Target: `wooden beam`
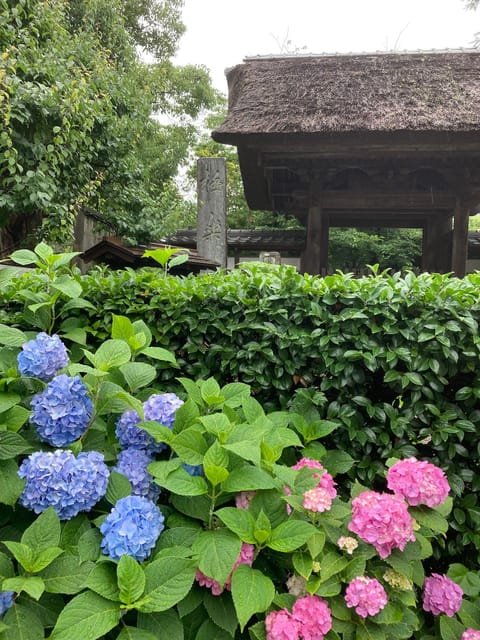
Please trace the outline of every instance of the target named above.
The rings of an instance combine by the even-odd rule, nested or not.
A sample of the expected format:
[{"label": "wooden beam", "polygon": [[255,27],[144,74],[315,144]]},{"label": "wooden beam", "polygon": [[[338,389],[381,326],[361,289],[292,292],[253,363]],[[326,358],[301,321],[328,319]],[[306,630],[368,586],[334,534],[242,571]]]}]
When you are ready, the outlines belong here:
[{"label": "wooden beam", "polygon": [[329,225],[328,216],[324,213],[319,205],[315,205],[310,207],[308,215],[307,234],[305,247],[301,255],[300,266],[301,273],[308,273],[312,275],[326,275],[328,267],[328,245]]},{"label": "wooden beam", "polygon": [[457,198],[454,214],[453,243],[452,254],[452,270],[455,276],[461,278],[465,276],[466,270],[466,264],[468,244],[468,227],[469,211],[463,202]]}]

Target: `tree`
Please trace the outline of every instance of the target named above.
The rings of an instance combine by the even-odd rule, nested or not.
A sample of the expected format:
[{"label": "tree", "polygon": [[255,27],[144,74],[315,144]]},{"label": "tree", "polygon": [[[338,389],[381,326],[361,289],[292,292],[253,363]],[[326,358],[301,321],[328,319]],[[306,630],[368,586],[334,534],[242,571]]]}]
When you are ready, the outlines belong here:
[{"label": "tree", "polygon": [[[198,67],[175,68],[170,61],[183,29],[180,19],[181,0],[70,0],[49,0],[0,0],[0,40],[2,47],[0,66],[0,116],[2,123],[0,138],[0,226],[11,226],[20,217],[35,225],[42,219],[42,234],[52,242],[63,243],[70,240],[76,214],[82,205],[90,204],[114,224],[116,229],[136,240],[145,240],[161,232],[163,218],[171,203],[178,205],[180,199],[173,186],[172,179],[194,140],[194,119],[202,109],[214,103],[215,97],[206,69]],[[172,119],[173,124],[165,124],[150,116],[158,112]],[[148,64],[140,60],[139,50],[149,51],[152,61]]]}]

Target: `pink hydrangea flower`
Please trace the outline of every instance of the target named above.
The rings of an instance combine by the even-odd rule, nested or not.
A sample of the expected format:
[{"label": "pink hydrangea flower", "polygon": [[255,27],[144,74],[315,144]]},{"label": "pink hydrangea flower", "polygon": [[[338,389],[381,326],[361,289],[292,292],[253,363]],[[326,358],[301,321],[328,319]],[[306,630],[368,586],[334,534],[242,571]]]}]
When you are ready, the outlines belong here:
[{"label": "pink hydrangea flower", "polygon": [[320,478],[318,486],[326,490],[332,499],[336,498],[337,492],[335,488],[336,484],[331,474],[327,472],[319,461],[307,458],[303,458],[293,466],[291,469],[298,470],[304,467],[321,471],[321,473],[313,473],[313,478]]},{"label": "pink hydrangea flower", "polygon": [[345,595],[345,602],[349,608],[355,607],[355,610],[358,615],[365,618],[369,615],[374,616],[386,606],[387,602],[387,595],[382,585],[377,579],[360,576],[351,581],[346,590]]},{"label": "pink hydrangea flower", "polygon": [[231,589],[231,581],[234,570],[241,564],[245,564],[252,565],[254,558],[255,547],[252,544],[242,543],[240,554],[231,571],[224,586],[220,585],[217,581],[204,574],[198,569],[197,569],[195,577],[200,586],[204,586],[211,589],[212,595],[220,595],[225,588],[230,591]]},{"label": "pink hydrangea flower", "polygon": [[373,545],[382,559],[389,556],[394,548],[399,548],[402,552],[409,541],[416,541],[413,532],[413,520],[408,511],[406,502],[398,496],[370,491],[364,491],[352,500],[352,519],[347,528],[359,536],[362,540]]},{"label": "pink hydrangea flower", "polygon": [[442,504],[446,499],[450,490],[449,484],[444,472],[438,467],[426,461],[418,461],[414,456],[397,462],[388,470],[387,477],[387,487],[396,494],[403,496],[410,505],[414,506],[424,504],[433,507]]},{"label": "pink hydrangea flower", "polygon": [[459,610],[462,604],[463,591],[460,586],[444,575],[433,573],[431,576],[426,578],[424,582],[423,609],[437,615],[444,614],[451,617]]},{"label": "pink hydrangea flower", "polygon": [[472,628],[467,628],[463,633],[461,637],[461,640],[480,640],[480,630],[475,630]]},{"label": "pink hydrangea flower", "polygon": [[268,614],[265,619],[266,636],[266,640],[299,640],[299,626],[297,622],[285,608],[279,611],[273,611]]},{"label": "pink hydrangea flower", "polygon": [[332,499],[327,490],[319,486],[309,490],[304,493],[303,507],[313,512],[323,512],[331,509]]},{"label": "pink hydrangea flower", "polygon": [[292,608],[292,618],[297,621],[299,627],[300,637],[304,640],[323,640],[323,638],[330,630],[332,626],[332,618],[330,609],[327,602],[318,596],[312,595],[306,595],[305,597],[297,599]]},{"label": "pink hydrangea flower", "polygon": [[255,496],[257,491],[242,491],[237,493],[235,497],[235,503],[236,507],[245,510],[249,508],[250,503]]}]

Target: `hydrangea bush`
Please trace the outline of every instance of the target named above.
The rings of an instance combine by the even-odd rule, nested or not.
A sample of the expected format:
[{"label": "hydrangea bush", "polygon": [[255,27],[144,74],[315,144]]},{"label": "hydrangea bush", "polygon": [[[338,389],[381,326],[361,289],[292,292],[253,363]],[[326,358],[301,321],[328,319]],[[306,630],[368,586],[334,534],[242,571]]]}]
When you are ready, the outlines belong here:
[{"label": "hydrangea bush", "polygon": [[[80,357],[73,357],[48,379],[22,367],[23,346],[39,339],[12,327],[0,326],[0,503],[0,640],[97,640],[151,640],[164,637],[187,640],[339,640],[391,640],[399,638],[475,640],[480,634],[480,604],[475,584],[478,575],[460,566],[444,566],[432,557],[432,543],[445,537],[452,503],[445,473],[428,461],[411,458],[390,460],[381,480],[371,487],[347,481],[345,457],[325,450],[318,439],[333,427],[328,421],[308,424],[308,418],[291,411],[266,412],[246,384],[235,382],[221,386],[214,378],[193,381],[179,375],[177,392],[159,386],[155,368],[144,358],[172,359],[166,350],[151,346],[151,334],[145,324],[114,315],[111,336],[93,353],[85,343]],[[47,439],[34,416],[39,398],[49,411]],[[89,416],[81,430],[71,429],[79,414],[78,400]],[[35,366],[44,371],[40,355]],[[78,393],[70,394],[74,380]],[[53,384],[55,403],[49,399]]]}]

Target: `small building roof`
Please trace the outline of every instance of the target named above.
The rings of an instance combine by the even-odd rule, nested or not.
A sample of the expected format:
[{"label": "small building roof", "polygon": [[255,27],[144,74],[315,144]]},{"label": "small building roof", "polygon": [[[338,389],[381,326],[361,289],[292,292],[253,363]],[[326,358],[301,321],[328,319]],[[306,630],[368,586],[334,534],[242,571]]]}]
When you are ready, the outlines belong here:
[{"label": "small building roof", "polygon": [[227,70],[229,105],[227,119],[212,133],[214,140],[235,145],[246,136],[254,134],[320,134],[340,132],[389,132],[400,131],[459,132],[480,131],[480,51],[475,49],[461,50],[400,52],[296,56],[281,56],[246,58],[244,63]]}]

